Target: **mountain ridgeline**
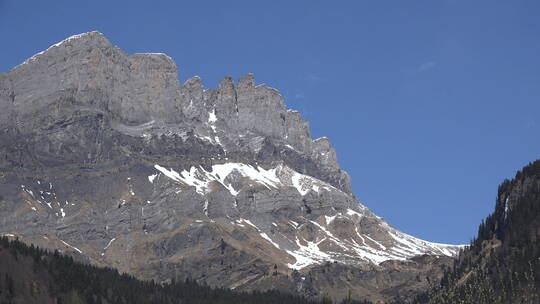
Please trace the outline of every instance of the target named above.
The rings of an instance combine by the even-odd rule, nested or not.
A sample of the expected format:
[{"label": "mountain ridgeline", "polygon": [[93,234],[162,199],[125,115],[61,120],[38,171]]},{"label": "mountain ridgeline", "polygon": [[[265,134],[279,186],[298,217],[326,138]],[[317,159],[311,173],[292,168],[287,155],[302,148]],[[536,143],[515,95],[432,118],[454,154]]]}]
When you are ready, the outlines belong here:
[{"label": "mountain ridgeline", "polygon": [[465,304],[540,303],[540,159],[525,167],[517,173],[514,179],[505,181],[499,186],[495,209],[479,226],[478,236],[472,241],[470,247],[462,252],[452,269],[445,273],[441,282],[428,292],[421,294],[414,303],[446,304],[461,303]]},{"label": "mountain ridgeline", "polygon": [[339,167],[335,151],[328,138],[311,139],[308,123],[298,112],[288,109],[278,91],[263,84],[256,84],[253,75],[248,74],[236,81],[226,76],[215,90],[204,88],[200,77],[192,77],[180,85],[176,63],[165,54],[127,54],[113,45],[99,32],[89,32],[68,38],[39,53],[0,76],[0,233],[16,236],[23,242],[69,255],[78,262],[112,268],[140,279],[164,284],[193,280],[200,284],[240,291],[266,291],[272,289],[317,299],[323,296],[339,300],[347,296],[374,301],[410,299],[440,278],[462,246],[426,242],[397,230],[358,201],[351,190],[349,175]]}]

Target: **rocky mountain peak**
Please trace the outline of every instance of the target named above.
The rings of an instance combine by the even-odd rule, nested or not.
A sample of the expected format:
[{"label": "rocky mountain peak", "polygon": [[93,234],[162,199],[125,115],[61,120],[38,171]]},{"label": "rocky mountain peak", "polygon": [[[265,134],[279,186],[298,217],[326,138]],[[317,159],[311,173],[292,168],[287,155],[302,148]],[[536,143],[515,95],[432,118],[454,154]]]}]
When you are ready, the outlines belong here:
[{"label": "rocky mountain peak", "polygon": [[[433,276],[428,272],[441,263],[416,257],[423,255],[452,257],[461,247],[423,241],[398,231],[357,201],[352,193],[348,176],[338,165],[335,151],[327,138],[311,139],[309,125],[298,112],[286,108],[283,98],[277,90],[255,82],[253,74],[247,74],[235,83],[231,77],[225,77],[216,89],[205,89],[200,78],[195,76],[180,84],[176,64],[165,54],[127,54],[115,47],[100,33],[92,32],[71,37],[0,76],[0,131],[0,216],[5,220],[0,223],[0,233],[9,233],[48,248],[61,249],[89,262],[114,267],[142,278],[163,281],[187,276],[214,285],[243,289],[264,289],[279,283],[283,286],[293,286],[291,291],[314,295],[328,287],[325,264],[340,264],[363,277],[363,271],[386,278],[388,270],[397,267],[410,271],[388,284],[400,286],[415,276]],[[379,295],[379,289],[360,280],[356,283]],[[323,278],[307,281],[308,276]],[[271,266],[275,275],[267,276]]]},{"label": "rocky mountain peak", "polygon": [[13,68],[13,70],[25,68],[27,64],[36,64],[48,62],[59,57],[70,56],[74,56],[85,51],[89,53],[103,51],[109,49],[114,48],[107,38],[101,33],[97,31],[90,32],[74,35],[59,42],[51,46],[47,49],[34,55],[21,64]]},{"label": "rocky mountain peak", "polygon": [[[351,191],[348,175],[339,168],[333,149],[329,144],[321,146],[310,138],[308,123],[302,119],[299,113],[287,110],[282,97],[278,91],[263,84],[256,86],[253,74],[244,75],[235,85],[231,77],[225,77],[217,91],[204,89],[201,79],[196,76],[187,80],[183,85],[179,84],[177,67],[173,60],[165,54],[144,53],[129,55],[114,46],[99,32],[90,32],[71,37],[34,56],[18,67],[1,76],[0,104],[7,110],[1,124],[17,124],[19,132],[30,133],[72,111],[82,110],[102,113],[112,124],[129,133],[149,136],[177,132],[177,128],[189,129],[202,138],[209,138],[212,143],[230,154],[243,153],[240,144],[244,143],[251,154],[271,152],[274,160],[282,159],[276,153],[284,147],[304,158],[313,165],[297,167],[301,171],[325,180],[347,192]],[[259,137],[268,138],[266,149],[257,143]],[[8,115],[17,119],[7,119]],[[144,126],[144,133],[139,126]]]}]

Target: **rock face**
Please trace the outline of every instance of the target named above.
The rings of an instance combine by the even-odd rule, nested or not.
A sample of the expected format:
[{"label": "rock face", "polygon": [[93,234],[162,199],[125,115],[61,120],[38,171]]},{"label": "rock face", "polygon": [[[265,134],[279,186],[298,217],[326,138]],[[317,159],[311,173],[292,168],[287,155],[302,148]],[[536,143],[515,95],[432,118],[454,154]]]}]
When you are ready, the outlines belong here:
[{"label": "rock face", "polygon": [[165,54],[127,54],[115,47],[99,32],[91,32],[71,37],[34,56],[0,77],[0,201],[0,232],[13,234],[44,247],[60,249],[94,264],[112,266],[143,279],[167,280],[189,277],[214,285],[247,290],[277,288],[312,296],[328,293],[337,298],[345,296],[348,289],[358,298],[386,300],[425,288],[428,280],[439,276],[442,268],[461,247],[425,242],[396,230],[357,201],[351,191],[349,177],[338,165],[335,152],[327,138],[311,139],[308,125],[297,112],[287,109],[279,92],[264,85],[256,85],[252,74],[245,75],[236,83],[229,77],[223,78],[217,90],[204,89],[200,78],[194,76],[182,85],[178,83],[176,64]]}]

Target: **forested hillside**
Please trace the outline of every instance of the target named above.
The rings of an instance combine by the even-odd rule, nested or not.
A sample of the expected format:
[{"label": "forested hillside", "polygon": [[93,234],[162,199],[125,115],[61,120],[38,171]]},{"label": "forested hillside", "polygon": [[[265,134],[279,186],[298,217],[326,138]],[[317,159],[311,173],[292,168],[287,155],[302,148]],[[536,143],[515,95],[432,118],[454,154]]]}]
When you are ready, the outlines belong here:
[{"label": "forested hillside", "polygon": [[471,243],[470,247],[460,254],[459,258],[453,268],[445,274],[440,284],[427,293],[421,295],[417,298],[416,303],[431,303],[435,304],[456,303],[491,303],[540,303],[540,247],[538,243],[540,236],[540,159],[527,166],[517,173],[514,179],[504,181],[499,187],[495,211],[480,224],[478,235]]},{"label": "forested hillside", "polygon": [[70,257],[60,255],[58,252],[50,253],[18,241],[11,241],[6,237],[2,237],[0,241],[0,303],[131,303],[271,303],[296,303],[301,304],[315,303],[300,297],[273,292],[239,293],[223,289],[214,289],[189,281],[160,285],[150,282],[144,282],[127,275],[119,274],[116,270],[97,267],[76,262]]},{"label": "forested hillside", "polygon": [[[157,303],[164,304],[171,303],[210,304],[230,303],[285,304],[314,304],[319,302],[308,300],[302,297],[273,291],[261,292],[236,292],[226,289],[203,286],[192,281],[174,282],[167,284],[159,284],[141,281],[110,268],[101,268],[77,262],[70,257],[62,255],[57,252],[51,253],[4,236],[0,238],[0,304],[17,303],[23,303],[27,304],[36,303],[44,304],[49,303],[74,303],[89,304],[124,303],[128,304],[147,303]],[[349,300],[342,303],[360,304],[365,303]],[[331,303],[331,300],[323,297],[322,303]]]}]

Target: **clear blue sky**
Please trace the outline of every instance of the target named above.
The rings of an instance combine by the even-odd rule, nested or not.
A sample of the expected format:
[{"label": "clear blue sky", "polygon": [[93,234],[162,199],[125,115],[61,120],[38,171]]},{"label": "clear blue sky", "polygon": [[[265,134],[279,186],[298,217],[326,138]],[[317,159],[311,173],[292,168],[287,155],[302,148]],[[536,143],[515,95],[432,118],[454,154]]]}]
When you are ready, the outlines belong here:
[{"label": "clear blue sky", "polygon": [[532,1],[263,1],[57,1],[0,0],[0,71],[6,71],[32,55],[71,35],[92,30],[100,30],[116,45],[128,52],[162,52],[171,56],[178,64],[181,82],[194,75],[201,75],[206,87],[215,88],[222,77],[229,74],[237,78],[249,72],[254,73],[256,79],[280,90],[288,107],[299,110],[310,122],[313,137],[328,136],[337,150],[339,163],[352,177],[354,191],[362,202],[399,229],[427,240],[454,243],[465,243],[476,233],[480,220],[493,210],[497,187],[503,179],[512,177],[517,169],[539,157],[540,71],[540,1]]}]

